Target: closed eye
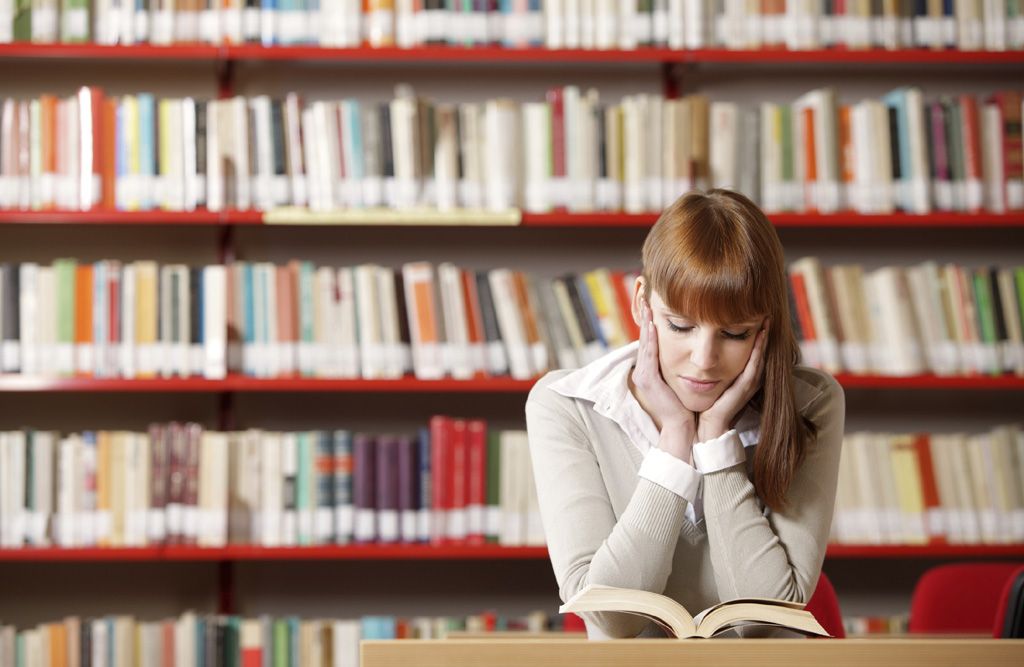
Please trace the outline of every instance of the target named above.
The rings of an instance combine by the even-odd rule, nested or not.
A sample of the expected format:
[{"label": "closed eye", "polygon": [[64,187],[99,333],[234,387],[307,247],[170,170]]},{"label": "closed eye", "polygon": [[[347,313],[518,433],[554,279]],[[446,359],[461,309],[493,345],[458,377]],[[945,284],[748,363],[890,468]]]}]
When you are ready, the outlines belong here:
[{"label": "closed eye", "polygon": [[[748,339],[752,333],[752,329],[747,329],[740,332],[733,332],[725,330],[721,332],[723,337],[730,340],[742,341]],[[680,326],[675,324],[670,320],[665,320],[669,330],[676,333],[686,333],[690,331],[694,328],[693,326],[685,325]]]}]

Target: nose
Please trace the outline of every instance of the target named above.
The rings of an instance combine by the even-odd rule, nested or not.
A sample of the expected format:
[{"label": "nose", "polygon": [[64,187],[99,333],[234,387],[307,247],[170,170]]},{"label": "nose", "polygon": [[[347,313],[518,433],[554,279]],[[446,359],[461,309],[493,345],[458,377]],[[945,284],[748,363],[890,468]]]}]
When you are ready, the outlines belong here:
[{"label": "nose", "polygon": [[716,366],[718,357],[718,346],[719,342],[711,328],[705,328],[699,331],[694,341],[694,346],[691,350],[691,363],[698,368],[704,370],[708,370]]}]

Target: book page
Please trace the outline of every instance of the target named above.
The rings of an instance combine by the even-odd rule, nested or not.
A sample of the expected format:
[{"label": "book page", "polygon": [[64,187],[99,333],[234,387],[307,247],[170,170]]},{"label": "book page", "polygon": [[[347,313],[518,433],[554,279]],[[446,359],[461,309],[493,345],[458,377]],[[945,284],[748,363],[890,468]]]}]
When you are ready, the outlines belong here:
[{"label": "book page", "polygon": [[696,626],[690,614],[677,602],[669,597],[651,592],[597,585],[588,585],[559,608],[560,613],[598,611],[634,613],[650,618],[669,630],[675,637],[690,637],[696,634]]}]

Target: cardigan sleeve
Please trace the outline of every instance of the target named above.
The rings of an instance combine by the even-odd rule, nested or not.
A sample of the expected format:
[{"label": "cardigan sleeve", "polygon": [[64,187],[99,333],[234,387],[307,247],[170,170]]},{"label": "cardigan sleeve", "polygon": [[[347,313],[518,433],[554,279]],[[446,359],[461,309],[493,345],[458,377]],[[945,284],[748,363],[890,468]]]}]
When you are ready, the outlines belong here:
[{"label": "cardigan sleeve", "polygon": [[744,466],[738,465],[704,475],[704,505],[711,559],[720,600],[742,597],[763,597],[806,602],[814,591],[821,568],[832,521],[845,416],[845,401],[842,388],[831,376],[819,371],[810,371],[820,390],[801,412],[817,426],[817,437],[809,446],[788,490],[785,509],[765,514]]},{"label": "cardigan sleeve", "polygon": [[[526,404],[527,429],[540,509],[552,565],[563,602],[591,583],[664,593],[684,516],[686,501],[678,495],[641,477],[622,516],[616,519],[594,448],[593,437],[580,411],[584,409],[578,401],[560,395],[549,388],[553,374],[549,374],[533,388]],[[633,637],[644,631],[651,622],[642,617],[620,613],[589,613],[584,615],[589,624],[608,637]]]}]

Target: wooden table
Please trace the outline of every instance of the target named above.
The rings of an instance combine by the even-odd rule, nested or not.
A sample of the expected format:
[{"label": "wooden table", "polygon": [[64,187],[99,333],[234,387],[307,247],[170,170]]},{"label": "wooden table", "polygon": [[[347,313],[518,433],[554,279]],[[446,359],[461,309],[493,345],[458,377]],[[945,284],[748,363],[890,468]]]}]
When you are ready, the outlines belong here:
[{"label": "wooden table", "polygon": [[478,639],[361,641],[361,667],[577,667],[619,667],[625,665],[639,665],[643,667],[674,667],[704,665],[719,667],[821,667],[901,665],[924,667],[994,665],[1024,667],[1024,640],[914,638],[910,639],[849,639],[827,640],[797,639],[755,639],[685,640],[661,639],[594,641],[551,639]]}]

